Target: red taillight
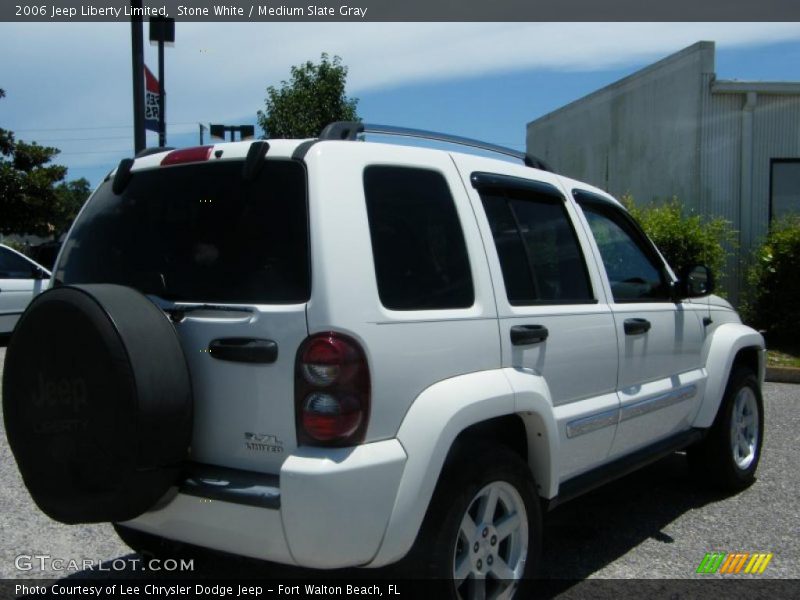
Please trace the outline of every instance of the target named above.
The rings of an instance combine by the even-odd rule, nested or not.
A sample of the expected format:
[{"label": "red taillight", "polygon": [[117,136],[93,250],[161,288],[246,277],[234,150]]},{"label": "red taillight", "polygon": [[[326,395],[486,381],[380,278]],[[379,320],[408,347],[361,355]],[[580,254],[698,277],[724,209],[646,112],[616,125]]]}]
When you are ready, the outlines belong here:
[{"label": "red taillight", "polygon": [[214,146],[199,146],[176,150],[169,152],[162,160],[160,166],[167,166],[186,163],[208,161]]},{"label": "red taillight", "polygon": [[310,336],[301,346],[297,354],[295,383],[295,398],[298,444],[344,446],[360,443],[364,438],[370,409],[370,384],[369,371],[364,352],[356,341],[345,335],[333,332],[327,332]]},{"label": "red taillight", "polygon": [[327,442],[349,438],[358,430],[363,418],[363,412],[357,399],[350,396],[340,397],[320,392],[312,392],[306,398],[303,406],[302,419],[303,429],[314,439],[323,442]]},{"label": "red taillight", "polygon": [[352,377],[354,370],[359,364],[358,350],[348,341],[334,335],[323,335],[325,336],[311,338],[306,344],[301,358],[304,376],[308,383],[317,386],[326,386],[336,382],[343,383]]}]

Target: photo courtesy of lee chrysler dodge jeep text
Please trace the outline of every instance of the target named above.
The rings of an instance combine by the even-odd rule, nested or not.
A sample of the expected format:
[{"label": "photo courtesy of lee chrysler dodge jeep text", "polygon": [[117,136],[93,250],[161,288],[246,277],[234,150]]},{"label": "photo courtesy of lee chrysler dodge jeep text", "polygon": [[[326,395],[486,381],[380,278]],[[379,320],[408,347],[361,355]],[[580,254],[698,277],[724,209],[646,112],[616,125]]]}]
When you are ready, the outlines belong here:
[{"label": "photo courtesy of lee chrysler dodge jeep text", "polygon": [[[691,468],[726,490],[740,490],[754,481],[763,437],[764,342],[713,289],[712,274],[702,264],[676,274],[615,198],[592,186],[557,175],[541,160],[477,141],[426,132],[352,123],[333,123],[315,139],[253,141],[149,152],[121,162],[87,201],[62,246],[49,290],[36,297],[20,319],[7,350],[2,403],[9,442],[33,501],[48,515],[64,523],[113,522],[121,538],[137,551],[168,555],[179,542],[312,569],[376,567],[397,563],[413,576],[452,580],[452,597],[510,598],[536,573],[545,510],[677,450],[686,450]],[[456,152],[360,140],[364,131],[444,140],[517,157],[522,164]]]}]

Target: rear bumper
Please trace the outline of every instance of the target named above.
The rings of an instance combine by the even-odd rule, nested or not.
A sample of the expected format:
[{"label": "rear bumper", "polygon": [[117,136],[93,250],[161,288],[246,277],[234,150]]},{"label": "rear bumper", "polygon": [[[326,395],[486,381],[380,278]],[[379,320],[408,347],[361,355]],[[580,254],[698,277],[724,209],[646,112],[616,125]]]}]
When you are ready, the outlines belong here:
[{"label": "rear bumper", "polygon": [[379,550],[393,508],[407,456],[399,441],[393,439],[350,448],[335,449],[299,448],[283,462],[279,477],[227,469],[196,467],[168,504],[125,523],[129,527],[179,541],[261,559],[314,568],[338,568],[368,564]]}]

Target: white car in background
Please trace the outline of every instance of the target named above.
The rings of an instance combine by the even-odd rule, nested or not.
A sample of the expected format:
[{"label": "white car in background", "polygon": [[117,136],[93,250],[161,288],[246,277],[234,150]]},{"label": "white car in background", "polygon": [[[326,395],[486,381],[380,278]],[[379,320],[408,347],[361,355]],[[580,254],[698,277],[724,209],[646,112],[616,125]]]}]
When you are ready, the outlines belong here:
[{"label": "white car in background", "polygon": [[11,334],[19,318],[33,297],[46,289],[49,285],[51,274],[47,269],[20,253],[7,246],[0,244],[0,335]]}]

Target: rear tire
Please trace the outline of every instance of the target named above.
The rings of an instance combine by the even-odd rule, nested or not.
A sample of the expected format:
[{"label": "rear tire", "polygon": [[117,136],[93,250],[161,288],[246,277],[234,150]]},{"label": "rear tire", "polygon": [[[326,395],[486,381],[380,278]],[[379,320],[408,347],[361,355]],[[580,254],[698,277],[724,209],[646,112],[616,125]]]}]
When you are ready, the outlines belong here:
[{"label": "rear tire", "polygon": [[412,551],[404,562],[408,576],[448,580],[448,598],[505,598],[522,597],[520,590],[524,580],[532,577],[538,564],[542,533],[540,504],[528,466],[517,454],[507,447],[480,444],[457,452],[446,465],[435,491],[420,533]]},{"label": "rear tire", "polygon": [[755,474],[761,455],[764,421],[763,401],[758,380],[752,370],[742,367],[735,367],[731,375],[716,418],[705,439],[697,445],[689,449],[687,453],[691,470],[701,481],[710,483],[715,487],[728,491],[739,491],[748,487],[755,481]]}]

